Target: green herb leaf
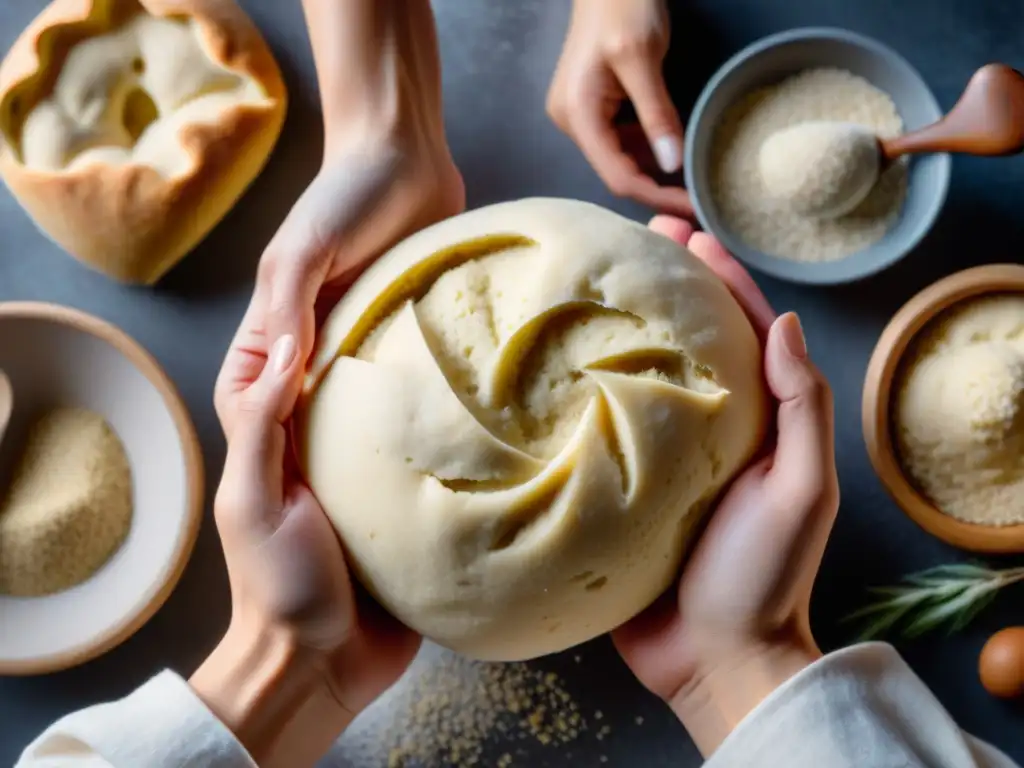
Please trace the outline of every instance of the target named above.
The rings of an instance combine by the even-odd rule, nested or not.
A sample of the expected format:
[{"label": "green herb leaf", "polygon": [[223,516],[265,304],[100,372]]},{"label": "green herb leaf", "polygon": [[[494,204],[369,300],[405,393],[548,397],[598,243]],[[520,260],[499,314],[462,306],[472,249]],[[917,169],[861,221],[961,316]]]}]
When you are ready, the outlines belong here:
[{"label": "green herb leaf", "polygon": [[873,639],[902,623],[902,636],[914,638],[945,625],[950,633],[961,630],[992,602],[1002,588],[1024,580],[1024,567],[996,570],[975,563],[963,563],[936,566],[904,577],[902,585],[870,588],[869,593],[881,598],[844,617],[844,621],[869,620],[859,636],[861,640]]},{"label": "green herb leaf", "polygon": [[930,605],[919,613],[904,629],[904,635],[909,638],[914,638],[940,626],[945,622],[951,620],[955,622],[956,618],[976,604],[979,599],[990,592],[986,583],[982,582],[966,589],[958,590],[954,597],[944,601],[932,600]]}]

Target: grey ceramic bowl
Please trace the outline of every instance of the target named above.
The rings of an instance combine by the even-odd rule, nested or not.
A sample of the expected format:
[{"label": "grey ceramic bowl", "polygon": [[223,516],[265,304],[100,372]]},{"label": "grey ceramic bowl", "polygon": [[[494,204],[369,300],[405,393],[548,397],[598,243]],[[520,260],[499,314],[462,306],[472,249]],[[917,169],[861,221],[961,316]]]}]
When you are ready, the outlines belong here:
[{"label": "grey ceramic bowl", "polygon": [[710,191],[710,145],[723,112],[735,101],[753,89],[769,85],[807,68],[834,67],[845,69],[866,79],[892,97],[908,132],[938,120],[943,113],[933,93],[918,72],[899,54],[872,39],[841,29],[800,28],[769,36],[747,47],[724,64],[706,86],[691,114],[686,136],[685,177],[701,227],[716,236],[747,266],[786,281],[810,284],[836,284],[854,281],[872,275],[894,264],[914,248],[929,231],[939,215],[947,195],[951,171],[951,158],[944,154],[920,156],[911,159],[908,193],[900,217],[884,238],[871,247],[834,262],[802,263],[767,255],[745,244],[722,222]]}]

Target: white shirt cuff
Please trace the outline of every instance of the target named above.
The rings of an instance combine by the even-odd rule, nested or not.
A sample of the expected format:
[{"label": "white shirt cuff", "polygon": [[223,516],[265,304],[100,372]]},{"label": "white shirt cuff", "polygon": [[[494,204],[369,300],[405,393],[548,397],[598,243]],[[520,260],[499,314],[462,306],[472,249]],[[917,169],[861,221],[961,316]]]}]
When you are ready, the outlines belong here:
[{"label": "white shirt cuff", "polygon": [[707,768],[778,766],[797,768],[1018,768],[1005,755],[963,733],[930,691],[890,645],[879,643],[867,643],[836,651],[815,662],[778,688],[742,721],[707,762]]},{"label": "white shirt cuff", "polygon": [[165,670],[125,698],[114,702],[97,705],[68,715],[51,726],[25,750],[15,768],[178,768],[187,764],[208,768],[256,768],[255,764],[236,738],[206,707],[182,677]]}]

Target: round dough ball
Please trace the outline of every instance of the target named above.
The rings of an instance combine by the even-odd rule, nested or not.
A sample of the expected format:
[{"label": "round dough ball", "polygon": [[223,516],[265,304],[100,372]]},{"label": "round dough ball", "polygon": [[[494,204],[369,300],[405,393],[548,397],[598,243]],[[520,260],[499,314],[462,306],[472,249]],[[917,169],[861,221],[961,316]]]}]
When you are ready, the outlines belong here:
[{"label": "round dough ball", "polygon": [[1024,296],[996,296],[973,301],[953,310],[923,336],[898,385],[896,405],[896,435],[902,463],[920,490],[947,514],[965,521],[997,525],[1024,522]]},{"label": "round dough ball", "polygon": [[306,477],[342,538],[357,576],[387,609],[413,629],[458,653],[485,660],[521,660],[559,651],[609,631],[640,612],[671,584],[710,502],[753,455],[763,439],[767,407],[759,343],[744,313],[723,283],[688,250],[641,225],[589,203],[559,199],[527,199],[478,209],[432,226],[395,246],[360,279],[327,320],[301,407],[297,433]]}]

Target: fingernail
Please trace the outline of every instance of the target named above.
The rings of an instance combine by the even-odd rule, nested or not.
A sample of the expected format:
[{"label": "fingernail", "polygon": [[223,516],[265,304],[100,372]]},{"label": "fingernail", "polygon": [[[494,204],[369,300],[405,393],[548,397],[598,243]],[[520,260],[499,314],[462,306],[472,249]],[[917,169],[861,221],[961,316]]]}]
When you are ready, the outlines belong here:
[{"label": "fingernail", "polygon": [[659,166],[664,173],[669,174],[674,173],[682,167],[682,142],[677,136],[662,136],[653,141],[652,149]]},{"label": "fingernail", "polygon": [[786,350],[792,357],[803,361],[807,356],[807,348],[805,338],[799,318],[795,313],[789,312],[780,319],[781,325],[782,340]]},{"label": "fingernail", "polygon": [[275,343],[271,352],[271,360],[274,372],[277,374],[282,374],[289,368],[295,356],[296,350],[296,345],[295,338],[291,335],[286,335],[279,338]]}]

